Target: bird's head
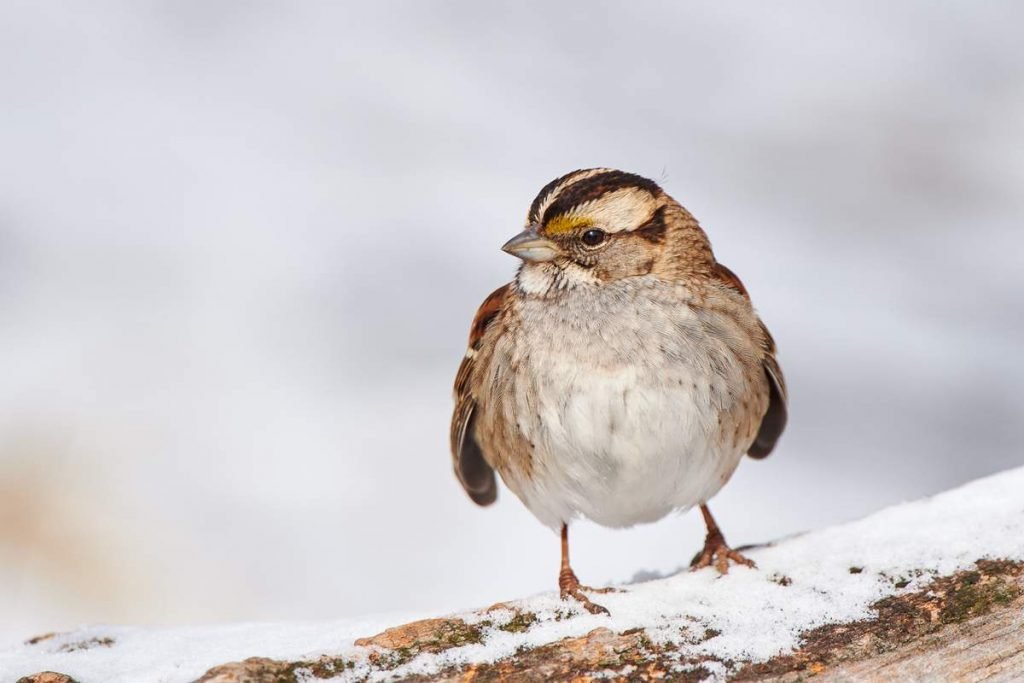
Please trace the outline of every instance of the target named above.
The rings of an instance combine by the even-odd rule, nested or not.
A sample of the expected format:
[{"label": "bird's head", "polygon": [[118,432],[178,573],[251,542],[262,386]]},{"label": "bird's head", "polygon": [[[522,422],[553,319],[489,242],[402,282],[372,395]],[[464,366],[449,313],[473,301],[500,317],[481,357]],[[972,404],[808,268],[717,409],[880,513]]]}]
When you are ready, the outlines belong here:
[{"label": "bird's head", "polygon": [[530,207],[525,230],[507,242],[502,249],[524,261],[519,280],[521,286],[533,283],[537,289],[550,289],[552,284],[571,286],[582,284],[600,285],[630,277],[653,274],[671,278],[704,271],[715,263],[707,238],[691,215],[653,181],[634,174],[606,168],[576,170],[551,182],[542,189]]}]

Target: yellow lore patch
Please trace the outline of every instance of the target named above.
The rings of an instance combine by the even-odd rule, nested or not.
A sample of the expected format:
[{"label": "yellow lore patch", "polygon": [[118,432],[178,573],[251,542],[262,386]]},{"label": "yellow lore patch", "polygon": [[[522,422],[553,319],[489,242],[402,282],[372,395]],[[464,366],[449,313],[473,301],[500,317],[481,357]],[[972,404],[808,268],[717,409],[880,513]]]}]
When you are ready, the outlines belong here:
[{"label": "yellow lore patch", "polygon": [[563,214],[550,219],[544,227],[543,232],[550,235],[564,234],[592,226],[594,221],[586,216],[570,214]]}]

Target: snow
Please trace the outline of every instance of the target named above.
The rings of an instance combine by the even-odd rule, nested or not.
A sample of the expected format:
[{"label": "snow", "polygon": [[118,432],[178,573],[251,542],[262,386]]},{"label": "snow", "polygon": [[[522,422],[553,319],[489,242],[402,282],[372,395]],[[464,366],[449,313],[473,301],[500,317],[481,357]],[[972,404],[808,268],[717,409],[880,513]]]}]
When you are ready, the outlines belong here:
[{"label": "snow", "polygon": [[[870,604],[887,595],[916,590],[934,576],[969,568],[980,558],[1024,560],[1024,467],[973,482],[930,499],[899,505],[852,523],[800,535],[748,552],[759,568],[734,567],[726,577],[708,569],[622,586],[620,592],[601,595],[599,601],[611,610],[611,617],[589,615],[549,593],[509,603],[510,607],[535,613],[539,620],[523,633],[509,633],[496,628],[514,616],[510,608],[459,615],[469,623],[491,620],[483,642],[419,656],[398,669],[376,677],[433,672],[452,663],[490,662],[510,655],[523,646],[534,647],[603,627],[618,631],[642,626],[654,642],[675,642],[682,654],[711,655],[722,660],[762,661],[798,647],[800,632],[828,623],[844,622],[870,617]],[[335,622],[225,625],[187,628],[87,627],[33,644],[13,644],[0,653],[0,681],[44,670],[65,672],[83,683],[145,681],[175,682],[193,680],[213,666],[254,656],[291,659],[314,658],[322,654],[341,655],[363,663],[342,675],[352,679],[369,673],[365,648],[354,647],[354,640],[418,617],[391,615]],[[114,642],[68,651],[73,644],[106,639]],[[708,628],[720,634],[704,638]]]},{"label": "snow", "polygon": [[[279,658],[297,658],[332,651],[367,634],[407,620],[411,615],[393,615],[345,621],[265,624],[255,623],[176,628],[154,628],[91,626],[45,640],[35,645],[24,644],[15,646],[0,654],[0,681],[6,682],[31,673],[48,670],[69,674],[81,683],[108,681],[114,683],[193,681],[214,665],[256,656]],[[92,640],[107,638],[114,640],[111,646],[95,645],[87,649],[64,650]]]}]

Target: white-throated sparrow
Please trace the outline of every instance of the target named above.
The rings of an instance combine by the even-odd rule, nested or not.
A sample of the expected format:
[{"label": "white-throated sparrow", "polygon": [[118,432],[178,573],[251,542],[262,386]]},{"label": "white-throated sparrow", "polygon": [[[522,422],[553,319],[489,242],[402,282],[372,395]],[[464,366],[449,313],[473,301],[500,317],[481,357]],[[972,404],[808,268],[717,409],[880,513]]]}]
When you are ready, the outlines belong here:
[{"label": "white-throated sparrow", "polygon": [[496,499],[495,471],[541,522],[562,533],[562,561],[559,583],[562,598],[573,597],[592,613],[606,612],[584,595],[568,561],[568,524],[579,515],[611,528],[658,520],[670,512],[700,505],[708,528],[705,546],[693,566],[714,566],[726,573],[729,560],[754,565],[727,546],[705,503],[728,481],[744,453],[762,459],[772,451],[787,422],[786,389],[772,338],[754,310],[743,284],[728,268],[716,262],[707,236],[690,214],[650,179],[611,169],[576,170],[545,185],[531,205],[525,230],[502,247],[523,261],[514,281],[496,290],[483,302],[472,323],[468,350],[457,374],[451,436],[455,473],[473,501],[486,506]]}]

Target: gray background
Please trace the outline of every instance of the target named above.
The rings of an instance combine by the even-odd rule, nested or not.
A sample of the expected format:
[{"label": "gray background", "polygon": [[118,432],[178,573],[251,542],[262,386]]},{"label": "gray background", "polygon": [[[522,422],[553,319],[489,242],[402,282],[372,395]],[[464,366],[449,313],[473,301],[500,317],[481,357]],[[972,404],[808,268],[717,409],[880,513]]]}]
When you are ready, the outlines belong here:
[{"label": "gray background", "polygon": [[[450,388],[476,305],[515,270],[499,246],[520,228],[528,203],[543,183],[578,166],[615,166],[656,178],[703,222],[721,260],[741,275],[778,342],[791,393],[791,424],[775,456],[745,463],[713,505],[730,541],[742,545],[844,520],[1022,463],[1024,218],[1024,6],[1014,2],[544,3],[25,2],[0,7],[0,478],[0,636],[16,638],[86,622],[164,623],[340,617],[368,612],[450,610],[554,588],[558,542],[505,490],[494,508],[475,509],[451,476],[447,446]],[[625,581],[641,570],[667,572],[688,561],[702,540],[699,516],[694,513],[624,532],[577,525],[573,563],[587,582]]]}]

